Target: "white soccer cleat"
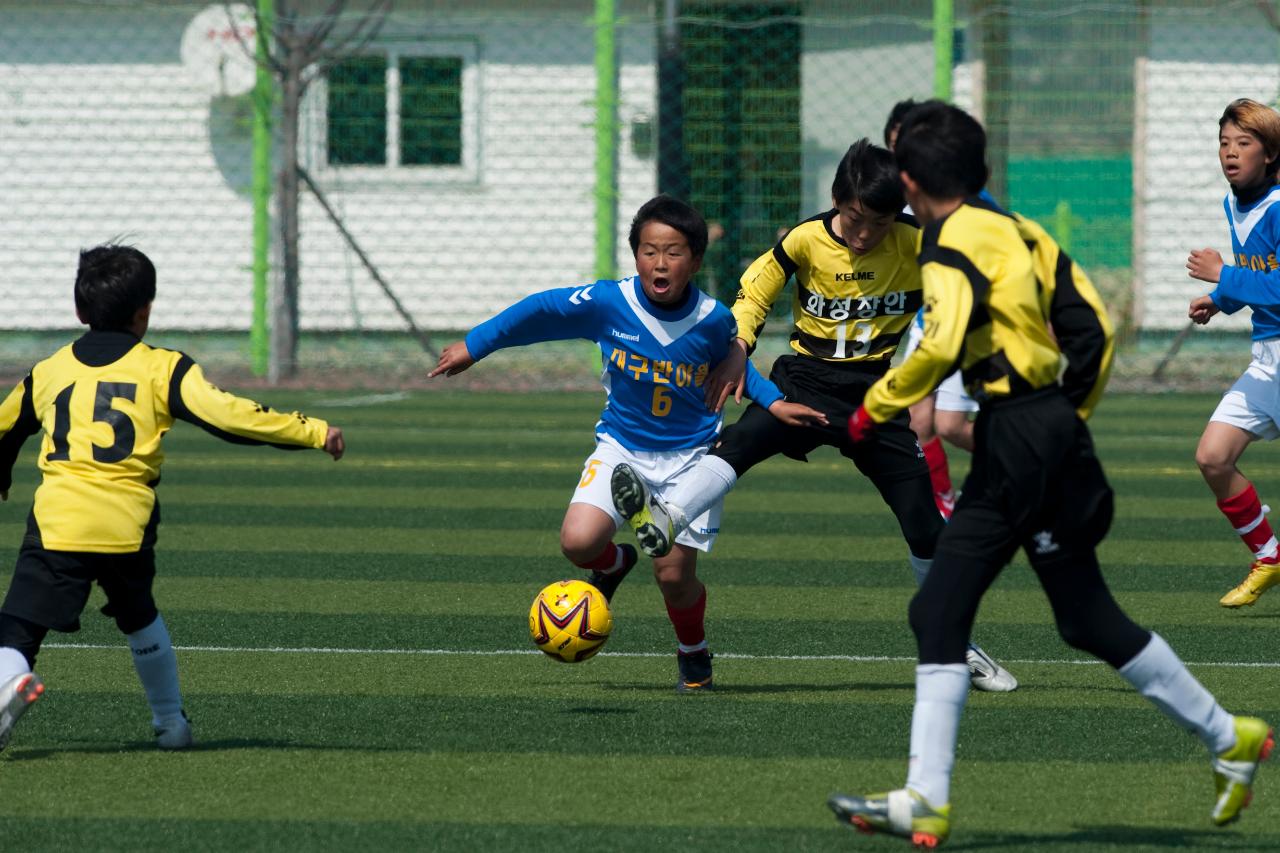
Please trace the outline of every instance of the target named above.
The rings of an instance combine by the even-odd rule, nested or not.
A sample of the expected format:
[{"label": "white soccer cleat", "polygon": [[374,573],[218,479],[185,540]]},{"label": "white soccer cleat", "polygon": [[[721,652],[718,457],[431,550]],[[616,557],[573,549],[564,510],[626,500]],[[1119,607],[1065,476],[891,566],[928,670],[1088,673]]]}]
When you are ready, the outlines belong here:
[{"label": "white soccer cleat", "polygon": [[154,726],[154,731],[157,745],[160,749],[169,750],[177,750],[189,748],[194,744],[193,732],[185,712],[181,712],[179,716],[162,721]]},{"label": "white soccer cleat", "polygon": [[1015,677],[975,644],[970,643],[966,651],[966,662],[970,671],[970,683],[974,689],[985,692],[1011,692],[1019,686]]},{"label": "white soccer cleat", "polygon": [[12,677],[0,690],[0,751],[7,746],[14,726],[31,705],[40,698],[45,688],[39,677],[33,673],[29,672]]}]

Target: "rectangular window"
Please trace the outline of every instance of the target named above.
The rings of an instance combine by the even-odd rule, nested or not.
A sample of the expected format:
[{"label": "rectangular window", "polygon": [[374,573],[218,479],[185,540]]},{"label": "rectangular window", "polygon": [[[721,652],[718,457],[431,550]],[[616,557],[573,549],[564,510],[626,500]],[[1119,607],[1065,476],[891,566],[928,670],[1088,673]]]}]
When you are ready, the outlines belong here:
[{"label": "rectangular window", "polygon": [[354,169],[367,178],[405,168],[427,177],[439,175],[451,179],[475,179],[477,171],[478,48],[474,43],[391,45],[369,55],[346,58],[334,64],[325,75],[321,89],[310,101],[312,110],[322,110],[314,150],[329,168]]},{"label": "rectangular window", "polygon": [[435,57],[403,57],[399,60],[401,160],[402,165],[459,165],[462,161],[462,57]]},{"label": "rectangular window", "polygon": [[344,59],[333,66],[328,73],[327,114],[328,118],[327,159],[331,165],[384,165],[387,160],[387,61],[385,57],[370,56]]}]

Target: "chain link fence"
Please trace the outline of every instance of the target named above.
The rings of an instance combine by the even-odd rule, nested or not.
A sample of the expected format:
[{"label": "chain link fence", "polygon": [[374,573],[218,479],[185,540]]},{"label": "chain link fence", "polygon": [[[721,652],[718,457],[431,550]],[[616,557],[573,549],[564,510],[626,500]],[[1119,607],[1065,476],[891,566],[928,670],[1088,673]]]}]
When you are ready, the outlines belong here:
[{"label": "chain link fence", "polygon": [[[632,272],[627,233],[632,212],[659,190],[686,197],[714,224],[700,286],[731,300],[741,271],[789,226],[830,206],[830,179],[844,149],[863,135],[879,141],[894,102],[932,97],[939,89],[984,120],[990,135],[991,191],[1001,202],[1044,223],[1097,280],[1126,339],[1118,362],[1118,382],[1142,385],[1185,324],[1186,303],[1204,289],[1182,269],[1188,250],[1209,245],[1231,256],[1220,200],[1227,189],[1216,161],[1217,117],[1236,96],[1274,103],[1280,90],[1280,32],[1271,0],[1052,2],[809,0],[575,0],[370,3],[291,0],[245,4],[88,0],[0,0],[0,292],[4,305],[0,371],[17,375],[76,329],[71,290],[78,249],[119,238],[151,254],[161,274],[152,335],[242,380],[266,373],[291,285],[296,288],[298,355],[273,381],[384,384],[420,381],[436,347],[530,292]],[[1247,362],[1246,318],[1237,315],[1191,337],[1164,375],[1175,387],[1220,386]],[[591,353],[569,345],[520,354],[486,380],[538,387],[592,383]],[[296,238],[286,237],[290,192],[296,193]],[[305,84],[291,114],[287,73]],[[296,189],[279,179],[296,154]],[[284,61],[306,49],[308,61],[289,72]]]}]

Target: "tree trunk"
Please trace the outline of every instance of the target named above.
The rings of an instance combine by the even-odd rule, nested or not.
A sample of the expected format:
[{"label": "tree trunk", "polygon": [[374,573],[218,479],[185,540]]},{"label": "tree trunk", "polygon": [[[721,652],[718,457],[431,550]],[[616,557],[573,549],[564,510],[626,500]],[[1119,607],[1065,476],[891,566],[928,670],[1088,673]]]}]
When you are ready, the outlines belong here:
[{"label": "tree trunk", "polygon": [[275,285],[272,301],[271,361],[267,377],[273,383],[295,376],[297,367],[300,274],[298,145],[300,108],[304,56],[293,47],[296,21],[287,3],[281,2],[279,12],[280,37],[277,42],[284,71],[281,82],[281,138],[279,172],[277,178],[282,264],[282,273]]}]

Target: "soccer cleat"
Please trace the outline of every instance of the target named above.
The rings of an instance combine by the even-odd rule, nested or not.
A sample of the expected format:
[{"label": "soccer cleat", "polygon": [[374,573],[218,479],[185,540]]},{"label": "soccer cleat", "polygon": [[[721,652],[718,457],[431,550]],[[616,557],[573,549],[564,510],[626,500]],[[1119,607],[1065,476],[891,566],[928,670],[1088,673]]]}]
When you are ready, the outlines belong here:
[{"label": "soccer cleat", "polygon": [[651,493],[642,478],[628,465],[624,463],[615,467],[611,477],[611,495],[615,508],[626,520],[635,533],[640,549],[650,557],[661,557],[670,552],[675,537],[671,514],[663,504]]},{"label": "soccer cleat", "polygon": [[828,800],[828,805],[836,815],[837,820],[865,833],[886,833],[909,839],[916,848],[933,849],[945,842],[949,834],[950,805],[932,806],[917,792],[905,788],[861,797],[833,794]]},{"label": "soccer cleat", "polygon": [[1253,605],[1265,590],[1280,583],[1280,564],[1258,561],[1253,564],[1247,577],[1237,586],[1220,599],[1220,605],[1229,608]]},{"label": "soccer cleat", "polygon": [[944,492],[935,491],[934,496],[935,502],[939,511],[945,520],[949,520],[953,513],[958,496],[954,489],[949,489]]},{"label": "soccer cleat", "polygon": [[169,750],[177,750],[189,748],[193,745],[194,739],[190,723],[185,711],[181,711],[179,716],[165,720],[154,726],[154,731],[157,745],[160,749]]},{"label": "soccer cleat", "polygon": [[1251,785],[1259,764],[1268,758],[1275,744],[1274,732],[1264,720],[1250,717],[1234,717],[1236,744],[1229,750],[1215,757],[1212,762],[1217,798],[1212,814],[1213,822],[1221,827],[1239,818],[1240,811],[1249,804],[1252,796]]},{"label": "soccer cleat", "polygon": [[985,692],[1011,692],[1019,686],[1015,677],[975,644],[970,643],[966,651],[966,662],[969,668],[971,685],[974,689]]},{"label": "soccer cleat", "polygon": [[608,573],[593,571],[587,581],[602,593],[607,601],[611,601],[616,590],[625,577],[638,561],[638,556],[635,548],[627,543],[617,546],[623,553],[623,565]]},{"label": "soccer cleat", "polygon": [[0,751],[7,746],[14,726],[31,705],[41,697],[45,688],[39,677],[33,673],[28,672],[12,677],[0,690]]},{"label": "soccer cleat", "polygon": [[678,653],[677,657],[679,672],[679,680],[676,686],[677,692],[685,693],[710,691],[714,689],[712,674],[712,654],[705,650],[690,654]]}]

